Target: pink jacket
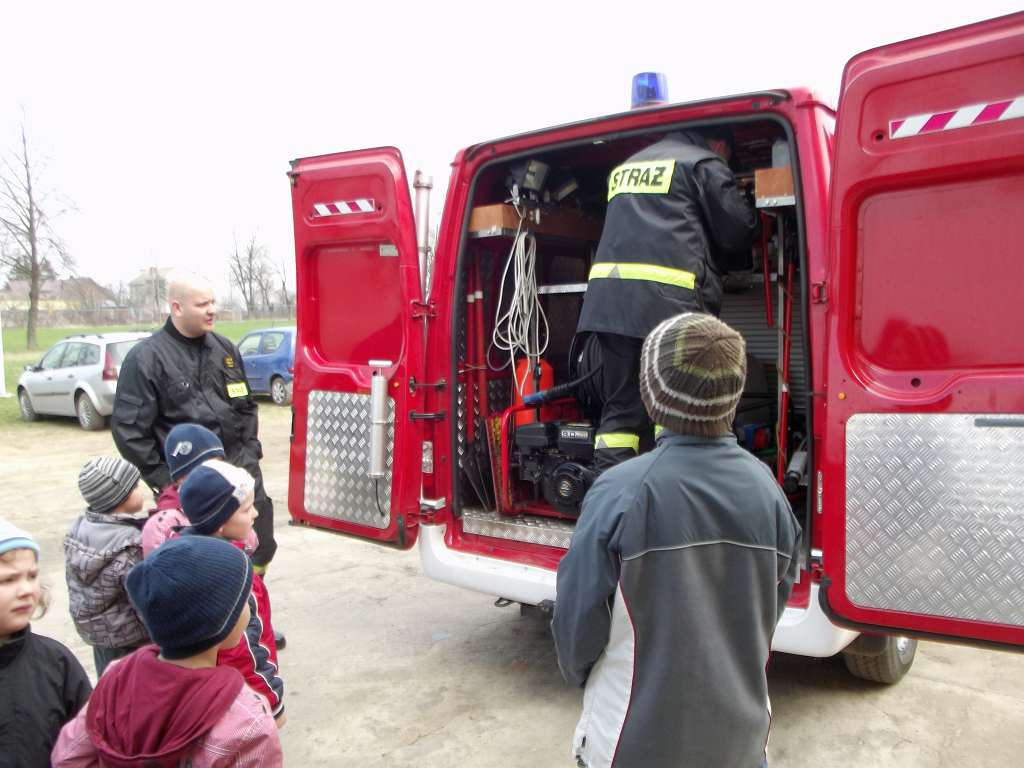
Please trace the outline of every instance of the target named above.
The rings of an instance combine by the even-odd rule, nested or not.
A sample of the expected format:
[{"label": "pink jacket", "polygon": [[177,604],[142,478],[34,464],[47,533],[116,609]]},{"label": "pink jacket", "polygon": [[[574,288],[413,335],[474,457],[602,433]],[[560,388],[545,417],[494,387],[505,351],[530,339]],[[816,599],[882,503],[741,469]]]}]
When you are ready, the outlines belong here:
[{"label": "pink jacket", "polygon": [[[141,539],[143,558],[147,557],[157,548],[169,539],[177,537],[179,530],[189,526],[190,522],[183,512],[177,508],[157,509],[146,522],[142,530]],[[258,538],[255,531],[251,531],[244,543],[244,551],[250,555],[254,552],[258,545]]]},{"label": "pink jacket", "polygon": [[[283,765],[283,756],[277,728],[264,699],[246,686],[242,686],[234,702],[220,719],[191,749],[187,757],[190,768],[277,768]],[[99,768],[103,765],[99,753],[90,739],[86,726],[88,704],[61,731],[51,756],[52,764],[55,768]]]}]

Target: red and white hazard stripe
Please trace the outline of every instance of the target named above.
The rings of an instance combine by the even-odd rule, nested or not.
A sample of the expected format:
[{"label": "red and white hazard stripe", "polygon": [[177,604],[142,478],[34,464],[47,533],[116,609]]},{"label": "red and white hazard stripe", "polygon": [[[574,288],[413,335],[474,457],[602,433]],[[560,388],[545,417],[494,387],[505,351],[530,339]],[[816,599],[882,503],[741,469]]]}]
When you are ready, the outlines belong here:
[{"label": "red and white hazard stripe", "polygon": [[313,206],[314,209],[313,216],[318,217],[366,213],[375,210],[375,202],[371,199],[358,199],[347,201],[337,201],[326,203],[318,203]]},{"label": "red and white hazard stripe", "polygon": [[889,133],[891,139],[905,138],[925,134],[970,127],[1024,117],[1024,96],[1016,98],[977,104],[940,112],[921,114],[890,122]]}]

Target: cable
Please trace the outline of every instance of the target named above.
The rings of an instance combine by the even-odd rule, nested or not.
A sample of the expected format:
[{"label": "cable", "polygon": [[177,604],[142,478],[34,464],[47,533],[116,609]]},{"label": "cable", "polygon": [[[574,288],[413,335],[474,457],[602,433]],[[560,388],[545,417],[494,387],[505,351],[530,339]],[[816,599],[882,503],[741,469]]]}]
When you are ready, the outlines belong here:
[{"label": "cable", "polygon": [[379,499],[379,478],[374,478],[374,493],[375,499],[379,513],[382,518],[386,516]]},{"label": "cable", "polygon": [[[524,230],[525,213],[513,202],[520,219],[510,252],[502,273],[494,329],[487,355],[489,365],[491,347],[508,352],[509,362],[491,370],[502,370],[511,365],[514,372],[517,351],[528,358],[531,364],[525,372],[523,381],[516,380],[516,389],[522,396],[531,368],[537,364],[547,348],[549,339],[548,322],[539,298],[536,276],[536,239],[528,230]],[[504,302],[504,290],[510,269],[514,264],[513,291],[507,311],[502,314],[501,309]]]}]

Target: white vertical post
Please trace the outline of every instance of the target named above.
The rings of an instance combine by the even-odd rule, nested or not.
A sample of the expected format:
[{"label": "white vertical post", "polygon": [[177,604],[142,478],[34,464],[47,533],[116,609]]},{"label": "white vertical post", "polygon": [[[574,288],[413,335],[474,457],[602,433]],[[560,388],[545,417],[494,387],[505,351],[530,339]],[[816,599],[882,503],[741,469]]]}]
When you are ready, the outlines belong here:
[{"label": "white vertical post", "polygon": [[10,393],[7,391],[5,375],[5,360],[3,344],[3,333],[2,310],[0,310],[0,397],[10,397]]},{"label": "white vertical post", "polygon": [[417,241],[419,254],[419,263],[421,286],[421,301],[427,301],[430,287],[430,270],[431,266],[429,236],[429,220],[430,196],[433,185],[433,178],[418,170],[414,173],[415,205],[414,215],[416,222]]}]

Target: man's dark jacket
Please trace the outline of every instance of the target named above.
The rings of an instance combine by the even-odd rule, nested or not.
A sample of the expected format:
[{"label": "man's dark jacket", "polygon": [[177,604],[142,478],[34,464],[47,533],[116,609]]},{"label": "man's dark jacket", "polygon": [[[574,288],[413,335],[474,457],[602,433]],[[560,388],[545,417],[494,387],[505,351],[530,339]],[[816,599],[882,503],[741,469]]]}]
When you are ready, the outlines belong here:
[{"label": "man's dark jacket", "polygon": [[586,768],[668,768],[676,766],[714,766],[718,768],[755,768],[764,762],[770,719],[766,672],[770,643],[796,577],[801,531],[788,502],[766,465],[738,445],[735,437],[701,438],[664,432],[653,451],[620,464],[602,474],[586,495],[569,551],[559,565],[553,628],[560,668],[568,683],[586,686],[582,713],[574,740],[575,755]]},{"label": "man's dark jacket", "polygon": [[61,728],[76,715],[89,698],[92,688],[84,669],[68,649],[53,639],[35,634],[28,628],[9,637],[0,648],[0,768],[44,768],[50,765],[50,754]]},{"label": "man's dark jacket", "polygon": [[609,200],[602,234],[592,269],[578,326],[580,332],[612,333],[642,339],[661,321],[686,311],[705,311],[718,316],[722,298],[721,275],[727,271],[750,267],[750,249],[759,227],[756,213],[737,188],[733,174],[723,159],[709,149],[699,134],[676,132],[630,157],[609,175]]},{"label": "man's dark jacket", "polygon": [[215,433],[223,442],[227,461],[257,474],[262,449],[258,436],[257,406],[247,384],[242,359],[233,342],[211,331],[195,339],[182,336],[168,318],[163,328],[134,346],[124,360],[119,376],[111,425],[114,441],[121,455],[139,468],[145,480],[152,488],[161,489],[171,481],[163,451],[164,441],[173,425],[190,422],[203,425]]}]

